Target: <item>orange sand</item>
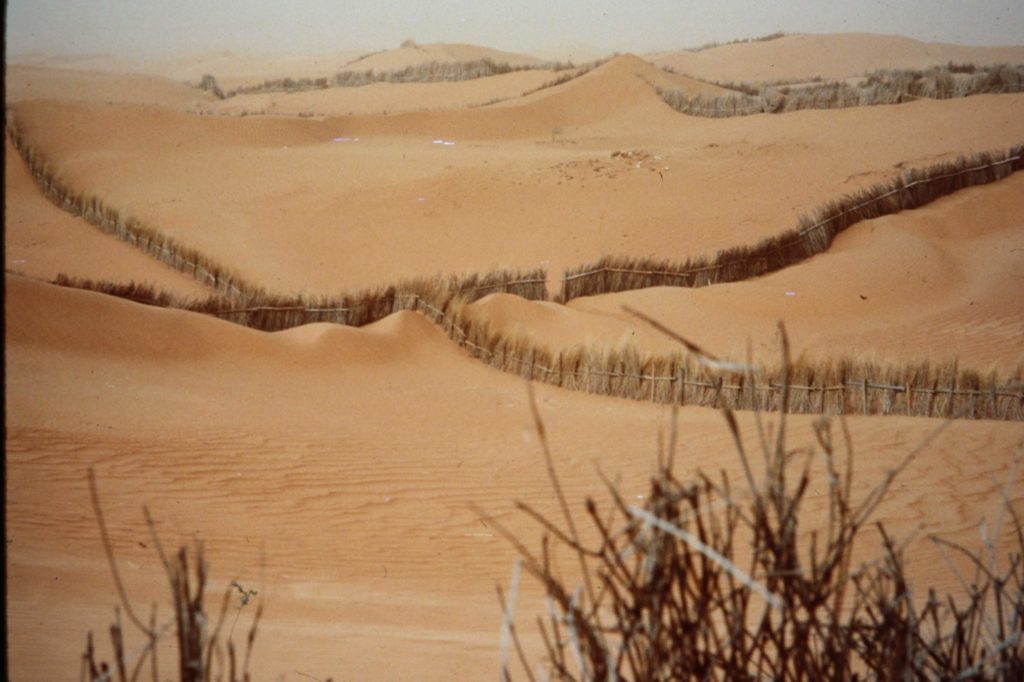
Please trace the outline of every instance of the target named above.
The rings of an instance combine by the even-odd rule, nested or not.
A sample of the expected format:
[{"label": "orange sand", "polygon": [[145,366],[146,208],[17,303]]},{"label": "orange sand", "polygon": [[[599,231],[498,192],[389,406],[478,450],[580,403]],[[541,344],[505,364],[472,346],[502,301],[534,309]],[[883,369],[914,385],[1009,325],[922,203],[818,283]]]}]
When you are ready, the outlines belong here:
[{"label": "orange sand", "polygon": [[804,263],[755,280],[700,288],[664,287],[575,299],[566,307],[552,303],[530,302],[511,295],[495,294],[472,305],[495,329],[527,336],[554,349],[570,348],[582,342],[611,347],[630,342],[651,353],[671,354],[676,343],[623,310],[627,305],[659,320],[708,351],[739,361],[745,360],[749,340],[759,361],[777,360],[776,324],[782,320],[794,342],[794,354],[821,360],[844,356],[898,363],[928,358],[937,361],[959,359],[962,367],[1010,372],[1022,362],[1020,341],[1024,336],[1024,308],[1020,304],[1024,283],[1024,177],[1018,174],[1000,183],[968,189],[917,210],[860,223],[839,237],[829,251]]},{"label": "orange sand", "polygon": [[[492,586],[507,579],[514,553],[468,506],[479,505],[527,537],[535,537],[532,525],[510,508],[516,498],[555,514],[521,380],[490,369],[457,351],[438,330],[417,314],[403,313],[363,330],[315,326],[271,336],[181,312],[160,310],[8,277],[8,521],[12,679],[52,678],[74,669],[87,629],[101,630],[110,617],[114,597],[87,500],[84,469],[95,464],[122,569],[140,606],[162,596],[159,571],[139,509],[149,504],[169,543],[199,533],[208,544],[216,592],[231,579],[259,587],[268,609],[258,642],[256,668],[267,677],[298,670],[324,677],[451,679],[493,675],[500,618]],[[991,512],[997,481],[1006,477],[1011,449],[1024,437],[1020,424],[958,422],[899,480],[893,500],[879,515],[900,538],[920,526],[974,544],[974,520]],[[623,478],[624,492],[643,495],[645,478],[653,465],[658,430],[666,427],[666,408],[539,387],[537,393],[572,506],[602,489],[594,467]],[[852,418],[860,484],[866,488],[937,425],[929,419]],[[679,470],[726,467],[739,476],[721,417],[709,409],[685,408]],[[920,541],[911,554],[915,574],[948,590],[954,586],[926,541]],[[528,594],[522,606],[526,632],[539,606]],[[809,444],[809,418],[800,418],[793,443]]]},{"label": "orange sand", "polygon": [[[116,599],[88,501],[85,471],[95,465],[111,536],[129,592],[144,615],[160,600],[159,621],[169,617],[163,580],[140,510],[148,504],[168,545],[206,539],[215,596],[235,577],[267,605],[253,660],[258,679],[479,679],[496,674],[500,613],[493,585],[507,582],[515,552],[470,507],[481,506],[532,544],[537,529],[512,507],[516,498],[555,513],[522,380],[487,367],[460,351],[424,317],[406,311],[359,330],[319,324],[270,335],[180,311],[158,309],[6,275],[8,631],[12,680],[63,679],[76,673],[87,630],[96,631],[102,654]],[[100,76],[81,73],[81,84],[47,85],[47,100],[9,94],[9,104],[65,181],[223,261],[270,290],[332,292],[420,274],[546,264],[553,271],[610,253],[682,258],[778,233],[823,200],[891,176],[898,168],[1016,143],[1024,137],[1024,96],[1004,96],[715,121],[686,118],[661,104],[650,83],[690,84],[626,56],[570,83],[486,108],[322,119],[190,115],[191,100],[142,84],[107,106]],[[526,330],[553,345],[637,339],[648,348],[664,347],[652,330],[621,317],[623,301],[661,318],[701,343],[732,353],[751,336],[759,349],[779,316],[786,319],[796,346],[823,356],[838,348],[888,357],[1012,365],[1021,338],[1020,177],[951,196],[921,210],[862,224],[841,237],[831,252],[760,280],[695,290],[661,288],[577,301],[567,308],[494,297],[475,304],[496,326]],[[978,519],[989,516],[1024,434],[1021,423],[956,421],[907,469],[878,515],[898,539],[917,533],[908,553],[912,578],[942,591],[959,589],[926,536],[930,531],[976,547]],[[590,493],[604,499],[596,468],[620,480],[626,496],[643,495],[670,412],[664,407],[537,386],[537,398],[572,508]],[[7,147],[7,267],[35,277],[70,274],[151,280],[180,292],[178,277],[45,204]],[[865,491],[938,425],[924,418],[851,417],[858,487]],[[720,414],[690,406],[681,411],[680,474],[738,465]],[[533,585],[520,596],[518,621],[531,652],[539,651],[533,617],[544,608]],[[793,445],[810,445],[812,418],[793,418]],[[408,109],[462,106],[429,88],[436,100],[403,104]],[[808,497],[810,522],[823,498],[821,477]],[[253,607],[245,607],[234,632],[246,631]],[[753,440],[752,415],[740,414],[745,437]],[[877,538],[868,535],[859,549],[873,557]],[[634,159],[610,158],[615,150],[640,151]],[[169,671],[173,653],[164,646],[160,664]],[[864,38],[864,52],[880,53],[874,38]],[[850,55],[844,72],[861,68]]]},{"label": "orange sand", "polygon": [[925,42],[898,36],[850,33],[846,34],[809,34],[793,35],[770,41],[725,45],[694,52],[683,50],[649,55],[656,66],[668,66],[681,73],[708,80],[722,82],[767,82],[779,80],[807,80],[818,76],[828,81],[863,75],[879,69],[922,69],[951,62],[962,64],[972,63],[977,64],[1024,63],[1024,46],[982,47]]},{"label": "orange sand", "polygon": [[73,277],[124,283],[134,282],[155,284],[161,289],[188,298],[203,298],[212,292],[194,280],[101,232],[89,223],[58,208],[48,200],[36,184],[8,138],[5,142],[5,213],[4,218],[5,270],[51,281],[61,274]]},{"label": "orange sand", "polygon": [[[1024,139],[1024,95],[991,95],[944,101],[720,120],[696,119],[672,111],[653,91],[648,81],[669,76],[628,55],[617,59],[576,80],[494,108],[311,120],[304,119],[199,117],[172,110],[45,101],[16,103],[13,108],[34,145],[58,166],[71,186],[93,193],[274,290],[330,293],[417,275],[547,265],[553,272],[609,254],[683,258],[754,241],[793,227],[798,215],[833,197],[892,176],[902,165],[922,165],[958,154],[1010,146]],[[615,150],[642,150],[641,160],[610,157]]]}]

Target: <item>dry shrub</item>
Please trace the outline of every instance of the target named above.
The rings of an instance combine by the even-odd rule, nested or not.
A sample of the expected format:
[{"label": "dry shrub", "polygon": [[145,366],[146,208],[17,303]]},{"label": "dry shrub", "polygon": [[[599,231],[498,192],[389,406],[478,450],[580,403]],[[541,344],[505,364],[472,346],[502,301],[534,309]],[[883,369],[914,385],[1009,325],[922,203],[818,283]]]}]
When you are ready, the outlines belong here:
[{"label": "dry shrub", "polygon": [[[157,625],[157,606],[153,605],[147,623],[138,616],[123,584],[107,529],[100,502],[94,471],[90,467],[88,476],[91,499],[105,553],[121,606],[115,609],[115,619],[109,630],[113,654],[113,664],[98,660],[92,631],[88,633],[80,677],[83,681],[100,682],[139,680],[148,661],[150,678],[155,682],[160,679],[157,652],[157,644],[173,626],[177,652],[178,679],[182,682],[206,682],[225,679],[229,682],[249,682],[251,655],[263,608],[262,603],[258,606],[247,635],[244,651],[238,652],[232,639],[233,627],[224,635],[223,630],[229,605],[236,591],[240,594],[240,610],[258,593],[254,590],[246,590],[236,581],[231,582],[222,599],[216,621],[211,619],[205,605],[208,571],[202,542],[197,540],[190,568],[188,549],[181,547],[173,558],[166,554],[149,511],[143,510],[151,537],[164,569],[171,591],[174,619],[161,626]],[[121,618],[122,609],[130,623],[146,641],[141,647],[131,652],[127,651],[126,629]]]},{"label": "dry shrub", "polygon": [[[563,494],[531,390],[535,421],[561,518],[548,518],[522,502],[517,507],[542,525],[544,536],[539,548],[529,547],[491,518],[520,554],[508,599],[497,589],[505,614],[502,632],[501,679],[512,679],[511,650],[515,651],[525,678],[569,680],[939,680],[1020,680],[1024,674],[1024,525],[1009,500],[1007,483],[994,533],[977,552],[933,537],[932,541],[965,557],[975,576],[961,579],[963,594],[939,596],[933,589],[920,601],[903,568],[904,547],[871,517],[899,475],[938,431],[894,467],[860,500],[852,492],[854,452],[844,421],[837,431],[827,419],[815,424],[815,443],[803,449],[789,445],[784,411],[774,432],[757,417],[757,443],[750,453],[731,410],[722,411],[744,473],[738,486],[724,471],[717,476],[698,472],[693,480],[681,481],[675,473],[676,412],[667,448],[659,453],[657,468],[642,506],[634,504],[607,478],[610,506],[587,497],[584,516],[574,515]],[[539,661],[531,661],[520,640],[513,616],[520,566],[543,587],[550,612],[537,620],[546,655]],[[883,540],[879,560],[854,566],[854,541],[869,524],[877,527]],[[827,479],[826,507],[810,533],[806,502],[812,479]],[[564,578],[556,553],[579,565],[580,578]],[[1002,520],[1013,524],[1011,547],[996,549]]]}]

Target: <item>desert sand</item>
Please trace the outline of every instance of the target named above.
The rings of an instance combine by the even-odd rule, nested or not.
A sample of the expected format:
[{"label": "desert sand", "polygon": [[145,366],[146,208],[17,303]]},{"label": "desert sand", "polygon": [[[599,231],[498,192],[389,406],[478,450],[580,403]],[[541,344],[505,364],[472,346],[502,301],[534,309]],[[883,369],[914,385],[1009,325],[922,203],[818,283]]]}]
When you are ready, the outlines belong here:
[{"label": "desert sand", "polygon": [[[209,290],[48,202],[7,140],[5,151],[8,628],[12,681],[73,677],[90,629],[107,655],[106,629],[117,601],[89,501],[86,470],[95,467],[113,545],[130,595],[143,615],[158,600],[160,622],[169,617],[165,582],[141,512],[148,505],[168,546],[204,539],[216,596],[235,578],[266,606],[252,661],[258,679],[482,679],[497,674],[501,612],[493,586],[507,583],[516,552],[474,509],[484,509],[533,546],[540,532],[513,504],[520,499],[551,515],[557,513],[523,379],[488,367],[461,350],[428,318],[406,310],[360,329],[317,323],[270,334],[182,310],[163,309],[48,283],[59,273],[118,282],[144,281],[189,298]],[[688,118],[664,105],[651,86],[716,90],[626,54],[564,84],[521,96],[529,71],[461,83],[368,86],[353,96],[332,90],[316,93],[323,117],[292,117],[308,104],[279,97],[276,115],[237,116],[186,84],[193,72],[130,74],[92,58],[79,70],[41,60],[9,68],[8,108],[27,138],[67,186],[96,197],[276,292],[333,294],[417,276],[545,266],[554,290],[564,269],[610,254],[685,259],[781,233],[820,204],[917,166],[1024,141],[1024,95],[993,95],[898,105],[715,120]],[[797,351],[814,360],[854,354],[887,362],[934,361],[1009,372],[1019,365],[1024,334],[1024,181],[1018,175],[851,228],[825,254],[759,279],[696,289],[662,287],[574,300],[565,306],[494,294],[471,306],[494,327],[553,346],[634,344],[653,354],[675,350],[657,331],[623,313],[623,303],[641,309],[722,355],[776,358],[775,324],[784,319]],[[910,576],[943,592],[959,589],[928,533],[976,547],[979,519],[992,517],[1024,433],[1020,422],[954,420],[908,467],[877,514],[894,537],[910,539]],[[666,406],[536,386],[538,405],[570,505],[579,511],[586,496],[607,500],[599,472],[619,480],[624,495],[643,496],[672,412]],[[857,487],[864,492],[942,424],[926,418],[851,416]],[[680,411],[679,476],[722,467],[738,477],[740,465],[719,412],[687,406]],[[1008,57],[929,46],[923,53],[902,39],[849,35],[829,69],[840,75],[864,71],[864,53],[881,67]],[[807,36],[708,50],[741,77],[751,49],[808,70]],[[519,625],[532,652],[540,651],[533,622],[544,606],[537,586],[526,582],[519,603]],[[792,416],[792,445],[809,446],[815,416]],[[247,629],[254,609],[231,603],[236,639]],[[809,495],[808,525],[820,517],[824,480]],[[869,531],[857,547],[864,559],[876,556],[878,534]],[[423,46],[443,55],[488,54],[465,46]],[[754,443],[754,415],[738,413],[745,440]],[[161,650],[162,667],[171,670],[169,641]],[[1019,485],[1010,503],[1024,510]],[[479,108],[497,92],[506,100]]]},{"label": "desert sand", "polygon": [[1024,58],[1024,49],[1020,46],[982,47],[925,42],[900,36],[859,33],[822,35],[812,34],[795,34],[763,42],[750,42],[722,45],[698,51],[678,51],[652,54],[647,57],[658,66],[667,66],[681,73],[711,81],[739,83],[758,83],[778,81],[804,81],[816,78],[835,80],[861,76],[880,69],[923,69],[948,63],[969,64],[1020,63]]}]

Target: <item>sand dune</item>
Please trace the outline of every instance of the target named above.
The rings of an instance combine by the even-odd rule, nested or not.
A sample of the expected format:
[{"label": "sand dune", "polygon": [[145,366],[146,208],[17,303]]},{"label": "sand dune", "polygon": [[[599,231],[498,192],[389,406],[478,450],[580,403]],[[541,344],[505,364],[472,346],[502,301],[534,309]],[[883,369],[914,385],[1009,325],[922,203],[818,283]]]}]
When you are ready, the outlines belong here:
[{"label": "sand dune", "polygon": [[648,55],[652,62],[660,67],[667,66],[681,73],[703,79],[720,82],[764,82],[780,80],[807,80],[817,77],[834,80],[862,75],[878,69],[921,69],[950,62],[981,64],[1024,63],[1024,47],[981,47],[925,42],[899,36],[858,33],[843,34],[804,34],[785,36],[776,40],[725,45],[698,51],[685,50]]},{"label": "sand dune", "polygon": [[200,111],[216,100],[211,94],[161,76],[8,65],[6,69],[6,87],[5,98],[7,103],[36,99],[55,99],[103,104],[130,104],[153,105],[188,111]]},{"label": "sand dune", "polygon": [[[415,111],[446,110],[492,105],[498,108],[514,108],[515,112],[540,115],[550,122],[552,110],[563,117],[562,125],[579,124],[577,108],[580,100],[603,101],[618,109],[631,108],[641,102],[652,103],[646,88],[638,88],[632,79],[637,77],[648,85],[668,89],[681,89],[690,94],[720,95],[730,91],[705,82],[658,70],[633,56],[615,58],[615,64],[591,77],[585,75],[576,82],[523,99],[522,95],[536,91],[575,74],[574,70],[553,71],[544,69],[533,69],[466,81],[425,83],[375,83],[367,86],[237,95],[207,107],[207,111],[226,114],[254,113],[303,115],[390,114]],[[488,118],[500,124],[489,126],[493,134],[500,134],[501,127],[523,133],[523,119],[514,123],[492,112],[483,117],[475,114],[458,114],[465,119],[485,122]],[[406,129],[413,118],[393,122],[392,126]],[[538,135],[549,131],[540,129]]]},{"label": "sand dune", "polygon": [[30,175],[24,163],[8,139],[5,139],[4,232],[5,270],[51,281],[61,274],[74,277],[123,283],[135,281],[153,283],[161,289],[188,298],[203,298],[211,292],[194,280],[152,259],[134,248],[98,231],[94,226],[58,208],[45,197]]},{"label": "sand dune", "polygon": [[[256,650],[256,668],[267,673],[410,677],[424,679],[479,678],[493,673],[499,620],[492,585],[506,579],[514,553],[467,506],[479,504],[526,537],[535,537],[534,527],[510,508],[518,498],[554,513],[521,380],[487,368],[458,351],[429,322],[406,313],[368,330],[311,329],[270,336],[182,312],[151,309],[87,292],[74,292],[8,276],[7,347],[9,602],[12,679],[60,677],[76,666],[86,631],[107,624],[115,598],[88,507],[84,467],[96,465],[113,540],[131,593],[142,605],[164,593],[139,508],[149,504],[169,544],[200,532],[209,545],[215,591],[233,578],[258,588],[268,607]],[[1019,424],[958,422],[905,473],[893,501],[879,512],[898,538],[920,525],[974,544],[973,520],[986,513],[1010,462],[1007,454],[1024,436]],[[601,488],[594,467],[623,480],[623,491],[642,495],[666,412],[660,407],[539,387],[538,394],[559,469],[573,506]],[[870,487],[883,469],[935,427],[931,420],[852,418],[860,486]],[[689,407],[683,411],[681,468],[735,466],[719,414]],[[913,575],[949,589],[955,582],[923,539],[909,553]],[[531,587],[520,601],[524,633],[541,608]],[[810,419],[795,419],[794,442],[808,443]]]},{"label": "sand dune", "polygon": [[420,45],[413,42],[396,48],[373,53],[349,63],[344,68],[348,70],[359,70],[392,71],[431,62],[449,63],[454,62],[465,62],[489,59],[497,63],[507,63],[513,66],[539,66],[543,60],[527,55],[502,51],[480,46],[458,43],[437,43]]},{"label": "sand dune", "polygon": [[462,111],[309,120],[197,117],[168,110],[49,102],[20,102],[11,107],[30,142],[53,163],[70,187],[94,195],[274,290],[332,293],[409,276],[544,265],[554,272],[610,254],[683,258],[755,241],[795,226],[797,216],[834,197],[890,177],[902,167],[927,164],[959,154],[1012,146],[1024,138],[1024,95],[999,95],[903,105],[720,120],[694,119],[668,109],[642,80],[655,69],[637,59],[621,58],[567,84],[537,93],[515,105]]},{"label": "sand dune", "polygon": [[962,367],[1010,372],[1021,364],[1020,339],[1024,337],[1024,312],[1019,303],[1024,290],[1024,177],[1018,174],[996,184],[965,190],[926,207],[857,224],[838,238],[829,251],[806,262],[751,281],[693,289],[665,287],[576,299],[564,307],[495,294],[470,306],[497,329],[521,333],[557,349],[588,342],[603,348],[630,342],[651,353],[668,355],[679,346],[621,309],[627,305],[657,319],[710,351],[742,362],[750,339],[760,361],[776,360],[775,326],[782,319],[793,337],[795,353],[820,360],[846,356],[898,363],[928,358],[938,362],[958,358]]},{"label": "sand dune", "polygon": [[[540,535],[512,500],[556,514],[523,380],[473,359],[419,313],[402,312],[360,329],[318,324],[269,335],[208,317],[50,285],[34,279],[61,272],[121,281],[142,278],[183,294],[195,285],[47,203],[7,144],[6,267],[26,274],[5,276],[5,372],[9,658],[13,680],[64,679],[78,670],[87,631],[94,630],[103,657],[116,598],[90,506],[85,471],[95,466],[112,541],[129,593],[144,614],[159,600],[161,621],[170,616],[163,577],[140,508],[148,504],[168,546],[206,539],[214,596],[236,579],[267,605],[252,663],[258,679],[481,679],[497,672],[500,613],[493,585],[507,582],[515,552],[471,507],[486,509],[532,546]],[[515,87],[533,71],[469,83],[359,88],[357,111],[410,110],[400,115],[329,116],[325,118],[200,116],[187,113],[202,93],[157,77],[10,67],[9,112],[58,180],[207,254],[272,291],[332,294],[416,275],[545,265],[551,273],[609,254],[684,258],[780,233],[822,201],[960,153],[1006,148],[1024,140],[1024,96],[1011,95],[725,120],[691,119],[667,108],[651,87],[711,88],[625,55],[567,83],[483,108],[412,111],[466,106]],[[496,328],[528,334],[551,347],[630,342],[655,352],[669,346],[654,330],[622,315],[623,302],[639,308],[724,356],[744,353],[747,338],[772,358],[774,322],[784,318],[796,348],[817,359],[848,351],[885,360],[944,361],[958,355],[963,366],[1010,368],[1020,361],[1024,178],[1018,176],[947,197],[924,208],[855,225],[822,256],[757,280],[700,289],[660,288],[575,300],[568,307],[493,295],[470,307]],[[915,535],[906,552],[917,595],[961,589],[927,534],[978,546],[978,519],[991,517],[1024,432],[1021,423],[956,420],[905,471],[877,515],[899,541]],[[598,468],[631,500],[644,495],[670,411],[662,406],[536,385],[535,390],[563,487],[574,510],[590,495],[605,500]],[[862,494],[939,425],[925,418],[848,417],[855,448],[855,488]],[[688,406],[680,411],[679,477],[724,467],[736,481],[743,477],[721,414]],[[854,44],[888,67],[915,58],[967,61],[947,50],[891,38],[834,36],[835,58],[803,56],[814,69],[861,70]],[[233,73],[240,79],[332,73],[341,55],[317,64],[251,61],[219,54],[177,60],[172,77]],[[821,36],[706,50],[727,74],[785,73],[791,62],[754,57],[756,50],[798,51]],[[545,609],[536,585],[526,584],[519,600],[517,623],[532,654],[541,652],[534,617]],[[825,477],[809,488],[804,530],[824,519]],[[816,417],[790,420],[793,446],[810,446]],[[425,45],[405,50],[459,60],[480,52]],[[238,641],[254,609],[231,604]],[[874,531],[858,544],[858,559],[878,556]],[[753,415],[737,415],[748,447],[755,447]],[[277,112],[305,100],[272,97]],[[174,656],[166,645],[160,655],[165,670]],[[1024,513],[1019,485],[1010,502]],[[399,49],[378,59],[413,58]]]}]

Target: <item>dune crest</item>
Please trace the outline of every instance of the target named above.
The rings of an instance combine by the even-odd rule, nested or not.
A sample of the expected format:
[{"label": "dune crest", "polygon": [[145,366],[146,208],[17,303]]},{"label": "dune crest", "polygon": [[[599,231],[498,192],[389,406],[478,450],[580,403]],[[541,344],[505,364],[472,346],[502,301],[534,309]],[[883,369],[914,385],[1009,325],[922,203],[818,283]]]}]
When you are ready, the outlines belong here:
[{"label": "dune crest", "polygon": [[764,82],[780,80],[802,81],[819,77],[826,80],[843,79],[862,75],[878,69],[921,69],[950,62],[984,64],[1024,62],[1024,47],[979,47],[925,42],[899,36],[861,33],[787,35],[777,39],[724,45],[698,51],[683,50],[649,55],[653,63],[660,67],[665,66],[694,77],[719,82]]}]

